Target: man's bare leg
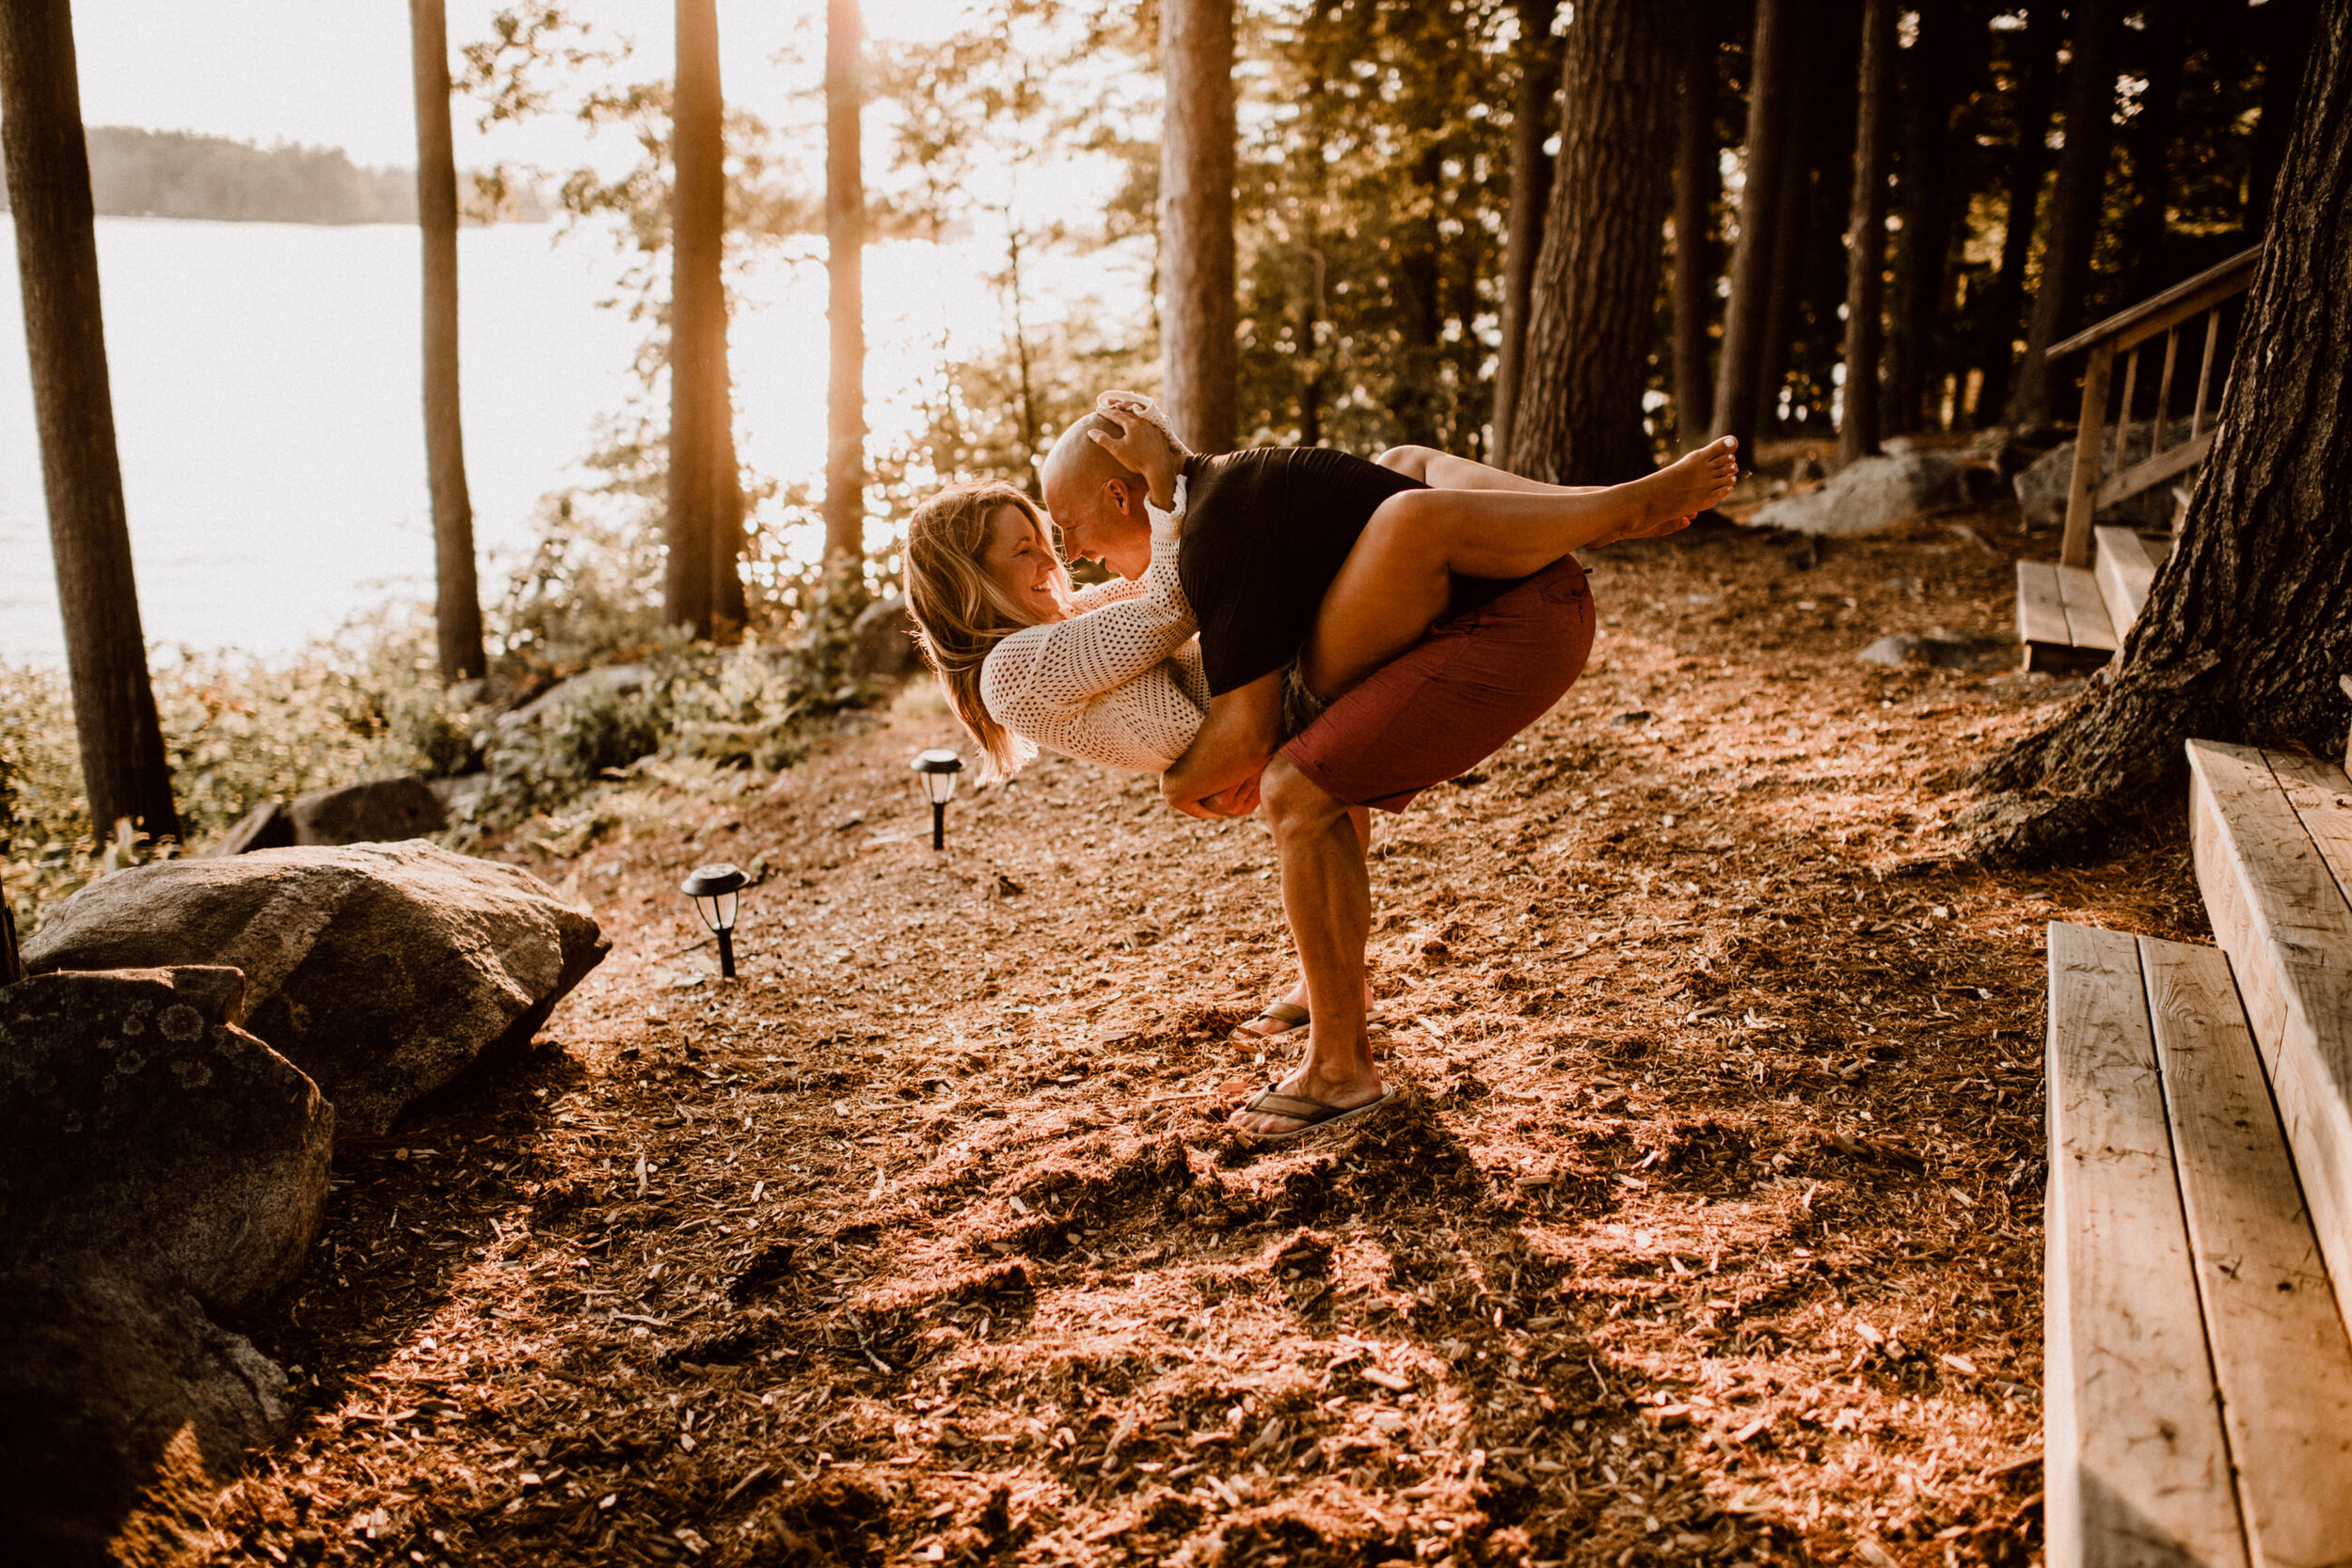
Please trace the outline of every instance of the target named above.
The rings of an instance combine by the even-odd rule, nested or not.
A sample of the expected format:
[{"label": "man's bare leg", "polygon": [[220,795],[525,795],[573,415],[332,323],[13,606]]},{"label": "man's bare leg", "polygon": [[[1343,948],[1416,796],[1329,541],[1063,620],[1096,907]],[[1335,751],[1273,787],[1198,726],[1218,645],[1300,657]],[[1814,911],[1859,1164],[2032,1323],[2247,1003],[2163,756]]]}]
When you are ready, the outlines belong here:
[{"label": "man's bare leg", "polygon": [[[1306,977],[1311,1016],[1307,1060],[1276,1085],[1277,1092],[1347,1108],[1370,1103],[1385,1092],[1370,1049],[1364,997],[1370,918],[1369,877],[1363,849],[1347,804],[1331,796],[1279,754],[1264,769],[1261,800],[1279,845],[1286,914]],[[1263,1133],[1292,1131],[1300,1120],[1264,1113],[1236,1113],[1230,1120],[1237,1130]]]},{"label": "man's bare leg", "polygon": [[[1283,1025],[1263,1016],[1247,1022],[1235,1029],[1235,1034],[1269,1037],[1289,1033],[1293,1025]],[[1371,831],[1369,807],[1346,807],[1349,816],[1354,826],[1359,847],[1368,855]],[[1302,967],[1297,978],[1280,1000],[1295,1006],[1308,1007],[1311,1018],[1311,1006],[1306,974]],[[1251,1027],[1261,1022],[1274,1022],[1278,1027],[1263,1029]],[[1365,991],[1367,1013],[1373,1005],[1368,983]]]}]

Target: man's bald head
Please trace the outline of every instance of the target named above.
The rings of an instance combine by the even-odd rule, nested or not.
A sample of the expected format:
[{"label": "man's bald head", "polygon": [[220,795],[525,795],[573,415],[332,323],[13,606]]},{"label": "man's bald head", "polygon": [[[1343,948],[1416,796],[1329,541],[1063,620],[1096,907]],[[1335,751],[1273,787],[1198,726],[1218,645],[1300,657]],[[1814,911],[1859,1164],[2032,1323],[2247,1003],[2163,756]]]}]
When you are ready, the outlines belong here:
[{"label": "man's bald head", "polygon": [[1117,436],[1120,427],[1091,412],[1068,427],[1050,451],[1040,474],[1048,512],[1062,534],[1066,552],[1073,559],[1100,559],[1123,577],[1139,578],[1150,563],[1150,523],[1145,509],[1149,483],[1088,437],[1090,430]]}]

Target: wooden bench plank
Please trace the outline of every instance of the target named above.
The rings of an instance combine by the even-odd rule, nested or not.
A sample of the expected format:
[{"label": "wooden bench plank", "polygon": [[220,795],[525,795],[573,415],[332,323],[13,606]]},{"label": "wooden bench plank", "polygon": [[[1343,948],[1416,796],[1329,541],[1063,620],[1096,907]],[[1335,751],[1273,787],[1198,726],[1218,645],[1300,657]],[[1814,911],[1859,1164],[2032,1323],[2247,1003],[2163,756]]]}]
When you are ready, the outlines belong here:
[{"label": "wooden bench plank", "polygon": [[2137,944],[2208,1340],[2250,1560],[2261,1568],[2341,1562],[2352,1548],[2352,1349],[2322,1259],[2226,957],[2218,949],[2139,938]]},{"label": "wooden bench plank", "polygon": [[2037,642],[2059,646],[2073,645],[2059,593],[2058,568],[2050,562],[2019,561],[2014,563],[2017,587],[2018,633],[2021,642],[2029,645]]},{"label": "wooden bench plank", "polygon": [[2246,1562],[2163,1102],[2137,949],[2132,937],[2053,922],[2049,928],[2048,1096],[2050,1172],[2045,1218],[2045,1533],[2048,1568],[2110,1568],[2164,1563],[2217,1568]]},{"label": "wooden bench plank", "polygon": [[2102,525],[2094,529],[2095,547],[2094,569],[2103,602],[2119,641],[2125,636],[2145,604],[2157,565],[2136,531],[2126,528]]},{"label": "wooden bench plank", "polygon": [[2094,574],[2089,568],[2061,566],[2058,568],[2059,592],[2072,643],[2075,648],[2112,652],[2118,645],[2117,636],[2099,591]]},{"label": "wooden bench plank", "polygon": [[2249,748],[2192,739],[2189,743],[2192,848],[2200,883],[2219,945],[2228,952],[2330,1275],[2338,1281],[2352,1281],[2352,909],[2264,752]]}]

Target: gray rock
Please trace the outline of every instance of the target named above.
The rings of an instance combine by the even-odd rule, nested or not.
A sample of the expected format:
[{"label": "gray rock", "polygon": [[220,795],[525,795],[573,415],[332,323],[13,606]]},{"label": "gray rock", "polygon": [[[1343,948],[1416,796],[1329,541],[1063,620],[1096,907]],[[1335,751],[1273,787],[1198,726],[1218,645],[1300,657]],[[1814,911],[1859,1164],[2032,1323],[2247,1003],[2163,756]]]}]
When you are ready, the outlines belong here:
[{"label": "gray rock", "polygon": [[510,736],[580,698],[604,695],[625,696],[644,689],[652,680],[650,668],[641,663],[597,667],[557,683],[525,705],[499,718],[497,727],[501,735]]},{"label": "gray rock", "polygon": [[1917,452],[1863,459],[1851,463],[1819,487],[1772,501],[1756,513],[1753,522],[1811,534],[1853,534],[1880,530],[1927,508],[1963,499],[1963,464],[1941,454]]},{"label": "gray rock", "polygon": [[62,902],[25,946],[27,970],[149,967],[193,963],[228,964],[246,973],[251,1031],[309,1074],[334,1105],[340,1133],[380,1136],[405,1104],[452,1079],[483,1053],[527,1042],[550,1010],[610,950],[596,921],[525,871],[416,842],[262,851],[231,859],[161,862],[107,876]]},{"label": "gray rock", "polygon": [[238,821],[210,852],[214,857],[231,856],[258,849],[292,847],[295,843],[293,820],[282,800],[272,799],[262,803]]},{"label": "gray rock", "polygon": [[405,840],[442,831],[449,824],[439,800],[425,781],[410,775],[310,792],[297,797],[286,810],[294,828],[293,845],[327,847]]},{"label": "gray rock", "polygon": [[214,1497],[241,1466],[246,1451],[271,1439],[288,1418],[284,1373],[243,1338],[215,1325],[186,1293],[103,1259],[84,1257],[0,1276],[0,1518],[7,1520],[0,1560],[51,1568],[92,1568],[194,1560],[215,1539],[205,1524]]},{"label": "gray rock", "polygon": [[460,821],[469,820],[476,815],[491,785],[492,778],[488,772],[479,772],[456,777],[437,779],[429,782],[431,788],[452,818]]},{"label": "gray rock", "polygon": [[2014,639],[1980,633],[1939,633],[1931,635],[1891,634],[1877,639],[1856,655],[1857,660],[1892,668],[1931,668],[1978,672],[1999,668],[2017,659],[2017,645]]},{"label": "gray rock", "polygon": [[902,596],[894,594],[869,604],[851,624],[848,673],[858,678],[892,677],[908,673],[922,666],[914,637],[915,627]]},{"label": "gray rock", "polygon": [[106,1256],[184,1288],[215,1310],[231,1314],[256,1310],[290,1281],[314,1234],[327,1189],[334,1117],[313,1082],[239,1026],[244,981],[234,969],[182,968],[36,974],[0,992],[0,1269],[18,1269],[74,1252]]},{"label": "gray rock", "polygon": [[[2012,486],[2028,526],[2054,529],[2063,524],[2071,491],[2075,448],[2072,440],[2049,450],[2016,473]],[[2160,485],[2096,514],[2097,523],[2161,530],[2170,525],[2176,502],[2171,486]],[[2132,424],[2125,438],[2125,464],[2146,458],[2153,431],[2148,421]],[[2108,462],[2112,464],[2112,445],[2108,446]],[[2112,444],[2112,428],[2106,437]]]}]

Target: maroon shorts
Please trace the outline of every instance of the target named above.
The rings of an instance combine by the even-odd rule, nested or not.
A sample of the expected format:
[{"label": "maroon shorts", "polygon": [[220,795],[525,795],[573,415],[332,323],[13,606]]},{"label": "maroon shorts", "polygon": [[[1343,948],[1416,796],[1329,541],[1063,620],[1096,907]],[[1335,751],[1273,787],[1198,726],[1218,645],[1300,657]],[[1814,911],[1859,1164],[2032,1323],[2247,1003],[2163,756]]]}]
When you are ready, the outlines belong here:
[{"label": "maroon shorts", "polygon": [[1425,639],[1334,702],[1280,751],[1282,755],[1329,795],[1347,803],[1400,813],[1424,789],[1466,772],[1547,712],[1581,673],[1595,634],[1595,615],[1585,572],[1570,556],[1482,606],[1438,622]]}]

